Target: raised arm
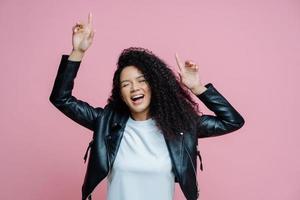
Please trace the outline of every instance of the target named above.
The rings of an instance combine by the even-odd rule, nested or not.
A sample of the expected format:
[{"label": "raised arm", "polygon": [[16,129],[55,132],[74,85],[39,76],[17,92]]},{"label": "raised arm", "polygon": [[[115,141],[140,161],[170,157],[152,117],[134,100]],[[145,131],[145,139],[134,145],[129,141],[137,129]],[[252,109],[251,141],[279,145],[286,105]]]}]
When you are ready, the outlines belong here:
[{"label": "raised arm", "polygon": [[198,138],[210,137],[223,135],[234,131],[239,129],[243,126],[245,122],[243,118],[237,110],[226,100],[224,96],[221,95],[213,85],[211,82],[205,85],[207,89],[200,94],[196,95],[206,106],[208,108],[215,113],[216,116],[210,115],[200,115],[197,124],[197,134]]},{"label": "raised arm", "polygon": [[81,23],[77,23],[73,28],[73,49],[70,55],[62,55],[60,63],[52,91],[49,99],[52,104],[67,116],[76,122],[91,130],[94,130],[95,119],[102,113],[103,109],[99,107],[95,108],[87,103],[78,99],[72,95],[72,91],[74,86],[74,80],[77,74],[80,64],[85,52],[92,43],[93,36],[93,32],[91,28],[92,17],[89,13],[89,20],[87,26]]},{"label": "raised arm", "polygon": [[184,65],[180,60],[177,54],[175,56],[179,69],[178,73],[180,77],[181,82],[193,92],[210,110],[214,112],[216,116],[210,115],[200,115],[197,122],[197,134],[198,138],[210,137],[223,135],[237,130],[243,126],[245,122],[243,118],[237,111],[215,88],[212,83],[209,83],[204,86],[201,83],[198,72],[198,67],[195,63],[191,61],[186,61]]}]

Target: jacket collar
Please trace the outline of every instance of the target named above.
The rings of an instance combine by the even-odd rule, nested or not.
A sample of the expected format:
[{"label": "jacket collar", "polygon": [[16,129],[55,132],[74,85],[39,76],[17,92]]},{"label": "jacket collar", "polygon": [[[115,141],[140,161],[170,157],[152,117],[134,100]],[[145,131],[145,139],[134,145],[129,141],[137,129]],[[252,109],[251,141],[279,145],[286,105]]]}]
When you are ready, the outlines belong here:
[{"label": "jacket collar", "polygon": [[[127,120],[128,120],[129,116],[128,114],[121,114],[117,112],[113,115],[109,133],[107,136],[110,141],[109,140],[110,148],[110,153],[112,157],[111,156],[113,162],[114,160],[116,155],[121,141],[122,139]],[[183,147],[183,136],[179,132],[175,137],[171,139],[166,137],[164,134],[164,138],[169,152],[172,163],[172,170],[177,177],[180,178],[179,174],[182,174],[182,169]]]}]

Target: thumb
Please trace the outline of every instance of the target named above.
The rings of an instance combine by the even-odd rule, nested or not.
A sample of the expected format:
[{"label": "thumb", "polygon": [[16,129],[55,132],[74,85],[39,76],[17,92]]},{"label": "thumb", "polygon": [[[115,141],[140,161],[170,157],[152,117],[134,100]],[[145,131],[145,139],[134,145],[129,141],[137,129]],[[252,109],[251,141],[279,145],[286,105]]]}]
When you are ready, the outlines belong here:
[{"label": "thumb", "polygon": [[95,32],[96,31],[92,30],[89,35],[88,38],[92,39],[94,36]]}]

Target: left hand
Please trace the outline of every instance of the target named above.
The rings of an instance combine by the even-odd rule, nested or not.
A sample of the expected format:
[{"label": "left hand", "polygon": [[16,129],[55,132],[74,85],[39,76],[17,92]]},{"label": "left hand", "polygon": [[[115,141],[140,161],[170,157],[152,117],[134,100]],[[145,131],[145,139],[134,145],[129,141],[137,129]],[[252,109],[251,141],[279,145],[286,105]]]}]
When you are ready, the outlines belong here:
[{"label": "left hand", "polygon": [[178,73],[180,77],[180,81],[193,92],[203,87],[200,81],[200,78],[198,72],[199,68],[196,64],[196,63],[190,60],[185,61],[184,65],[180,60],[176,52],[175,56],[177,64],[179,69]]}]

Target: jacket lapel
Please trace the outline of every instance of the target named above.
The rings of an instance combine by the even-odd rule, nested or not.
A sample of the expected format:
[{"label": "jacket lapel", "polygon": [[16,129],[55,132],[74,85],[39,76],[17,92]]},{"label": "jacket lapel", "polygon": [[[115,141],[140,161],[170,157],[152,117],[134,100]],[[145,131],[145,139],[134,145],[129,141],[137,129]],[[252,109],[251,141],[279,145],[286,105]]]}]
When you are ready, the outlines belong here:
[{"label": "jacket lapel", "polygon": [[114,118],[113,116],[112,120],[109,133],[106,137],[108,148],[109,160],[111,164],[110,167],[111,168],[115,159],[121,142],[126,124],[127,121],[129,117],[129,115],[121,115],[117,113],[115,113]]},{"label": "jacket lapel", "polygon": [[[126,123],[129,117],[129,115],[123,115],[116,113],[113,118],[111,124],[109,133],[106,137],[108,148],[109,159],[111,164],[110,167],[112,166],[117,154],[121,141],[123,136]],[[181,170],[183,155],[183,137],[180,133],[173,138],[172,139],[168,138],[164,135],[164,137],[169,153],[172,163],[172,170],[175,175],[176,179],[175,181],[178,182],[180,178],[180,174],[182,174],[182,168]]]},{"label": "jacket lapel", "polygon": [[172,170],[175,175],[175,182],[179,182],[180,178],[181,180],[182,168],[181,170],[183,155],[183,143],[182,145],[183,140],[183,136],[179,134],[172,138],[173,139],[167,138],[164,134],[164,136],[169,153],[172,163]]}]

